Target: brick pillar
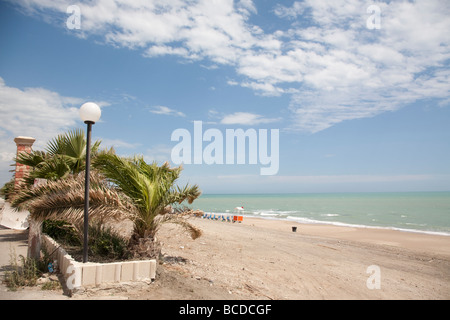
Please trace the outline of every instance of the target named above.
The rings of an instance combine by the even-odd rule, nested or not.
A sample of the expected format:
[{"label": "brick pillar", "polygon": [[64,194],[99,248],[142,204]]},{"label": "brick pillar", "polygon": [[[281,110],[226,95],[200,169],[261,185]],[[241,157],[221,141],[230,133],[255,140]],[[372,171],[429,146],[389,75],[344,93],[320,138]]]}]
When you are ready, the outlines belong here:
[{"label": "brick pillar", "polygon": [[[31,148],[33,144],[35,141],[35,139],[30,137],[24,137],[20,136],[14,139],[17,147],[17,157],[20,153],[25,152],[29,153],[31,152]],[[15,177],[15,187],[16,187],[22,182],[23,178],[27,175],[29,170],[29,166],[24,165],[17,163],[16,162]]]}]

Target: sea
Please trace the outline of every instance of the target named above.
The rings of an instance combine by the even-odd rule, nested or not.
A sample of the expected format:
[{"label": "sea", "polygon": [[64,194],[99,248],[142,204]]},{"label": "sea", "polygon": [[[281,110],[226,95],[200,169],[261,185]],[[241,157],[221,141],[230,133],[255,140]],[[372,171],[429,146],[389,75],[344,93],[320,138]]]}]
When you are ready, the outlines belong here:
[{"label": "sea", "polygon": [[306,194],[203,194],[191,205],[191,209],[199,209],[209,214],[224,215],[241,215],[247,217],[296,221],[301,223],[338,225],[365,228],[381,228],[450,236],[450,192],[411,192],[399,193],[328,193]]}]

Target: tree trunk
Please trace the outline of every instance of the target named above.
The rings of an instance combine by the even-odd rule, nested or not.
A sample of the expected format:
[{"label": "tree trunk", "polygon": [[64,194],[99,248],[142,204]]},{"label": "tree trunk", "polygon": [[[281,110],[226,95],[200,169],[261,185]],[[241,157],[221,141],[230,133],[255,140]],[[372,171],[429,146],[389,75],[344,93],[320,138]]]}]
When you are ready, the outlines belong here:
[{"label": "tree trunk", "polygon": [[32,259],[39,260],[40,259],[41,241],[42,225],[42,221],[37,221],[34,219],[30,217],[29,222],[28,248],[27,257]]}]

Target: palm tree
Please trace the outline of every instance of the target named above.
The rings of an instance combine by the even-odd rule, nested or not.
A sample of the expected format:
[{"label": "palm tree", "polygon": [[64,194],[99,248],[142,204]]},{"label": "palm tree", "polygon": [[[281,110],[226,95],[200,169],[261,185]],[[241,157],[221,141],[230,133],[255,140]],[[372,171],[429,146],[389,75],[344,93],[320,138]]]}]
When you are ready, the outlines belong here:
[{"label": "palm tree", "polygon": [[[42,222],[47,219],[64,220],[73,224],[80,235],[82,234],[82,230],[84,211],[84,195],[85,183],[84,172],[74,175],[70,174],[67,178],[48,182],[47,184],[36,186],[25,185],[12,197],[11,202],[12,207],[22,210],[26,209],[31,213],[30,226],[29,249],[28,256],[34,259],[39,259],[41,245],[40,244]],[[98,173],[92,172],[90,178],[90,186],[89,197],[90,209],[89,211],[90,221],[94,223],[102,224],[105,220],[131,218],[135,216],[135,207],[133,202],[125,195],[110,184]]]},{"label": "palm tree", "polygon": [[[32,171],[30,172],[29,176],[24,179],[25,183],[29,185],[33,185],[35,178],[41,178],[53,181],[66,177],[70,174],[77,174],[85,169],[86,138],[83,130],[77,129],[59,135],[47,143],[46,151],[33,151],[30,153],[22,153],[17,156],[16,162],[32,167]],[[91,154],[95,156],[102,141],[97,140],[91,147]]]},{"label": "palm tree", "polygon": [[194,239],[201,234],[200,230],[189,224],[183,219],[179,219],[178,215],[169,215],[167,207],[177,203],[180,204],[186,200],[190,204],[201,195],[198,185],[187,185],[182,188],[175,185],[176,180],[178,179],[182,170],[182,167],[171,168],[167,162],[160,166],[155,163],[147,164],[141,155],[130,158],[121,157],[111,152],[108,153],[100,153],[93,161],[93,167],[105,176],[107,179],[132,200],[136,207],[137,216],[134,222],[134,229],[135,237],[143,239],[154,239],[155,234],[162,222],[169,221],[181,224],[188,229]]}]

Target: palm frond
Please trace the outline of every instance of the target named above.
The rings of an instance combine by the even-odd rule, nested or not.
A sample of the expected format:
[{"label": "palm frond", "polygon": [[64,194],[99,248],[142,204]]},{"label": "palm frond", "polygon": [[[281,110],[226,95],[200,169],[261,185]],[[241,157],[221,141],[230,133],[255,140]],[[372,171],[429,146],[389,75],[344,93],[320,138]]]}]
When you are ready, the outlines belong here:
[{"label": "palm frond", "polygon": [[[86,139],[84,131],[81,129],[76,129],[66,133],[58,135],[57,137],[48,142],[46,150],[50,156],[61,156],[66,157],[66,162],[70,164],[71,172],[75,174],[80,172],[85,169]],[[96,140],[91,147],[91,152],[95,155],[99,149],[101,141]]]},{"label": "palm frond", "polygon": [[36,151],[32,150],[30,153],[24,152],[19,153],[15,159],[14,160],[15,162],[32,167],[36,167],[47,160],[49,158],[47,154],[45,152],[41,151]]},{"label": "palm frond", "polygon": [[66,134],[61,134],[59,135],[48,142],[46,148],[47,153],[51,156],[59,154],[60,155],[65,153],[66,138]]},{"label": "palm frond", "polygon": [[198,198],[201,194],[202,193],[198,185],[194,185],[192,186],[188,184],[187,185],[183,187],[177,186],[176,189],[171,192],[171,198],[170,202],[172,203],[176,203],[180,204],[184,201],[187,200],[189,204],[192,204],[194,200]]},{"label": "palm frond", "polygon": [[179,215],[175,214],[167,214],[158,219],[160,219],[158,226],[164,223],[173,223],[179,225],[185,230],[187,231],[193,240],[197,239],[198,238],[202,235],[202,231],[187,221],[186,220],[186,219]]},{"label": "palm frond", "polygon": [[35,167],[33,169],[24,179],[26,185],[33,185],[36,178],[47,179],[52,181],[66,178],[71,172],[70,165],[65,157],[57,155],[47,159]]},{"label": "palm frond", "polygon": [[[44,185],[36,187],[30,187],[22,189],[11,201],[12,206],[18,209],[25,209],[29,210],[33,217],[38,220],[53,219],[62,219],[76,224],[83,218],[84,208],[84,192],[85,186],[83,173],[76,175],[72,175],[67,178],[56,181],[51,181]],[[132,201],[127,197],[104,182],[104,178],[100,175],[93,172],[90,179],[89,206],[89,214],[91,219],[103,221],[107,219],[119,219],[127,217],[133,219],[136,214],[136,209]]]}]

